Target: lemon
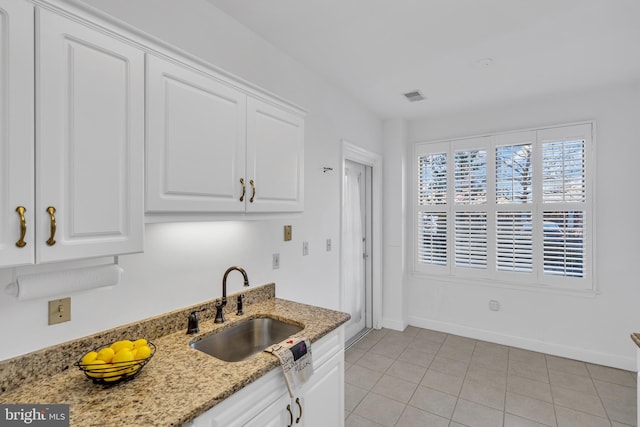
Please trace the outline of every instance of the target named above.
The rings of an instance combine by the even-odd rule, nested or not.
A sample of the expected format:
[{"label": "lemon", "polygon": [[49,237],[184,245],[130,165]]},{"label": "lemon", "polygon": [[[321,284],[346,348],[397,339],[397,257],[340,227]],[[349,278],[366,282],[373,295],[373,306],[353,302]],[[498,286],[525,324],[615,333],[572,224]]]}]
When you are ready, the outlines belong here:
[{"label": "lemon", "polygon": [[127,376],[131,376],[137,372],[141,367],[141,365],[137,363],[133,362],[131,363],[134,363],[128,370]]},{"label": "lemon", "polygon": [[143,359],[147,359],[151,354],[151,350],[149,346],[148,345],[144,345],[138,348],[137,347],[136,358],[139,360]]},{"label": "lemon", "polygon": [[115,365],[111,363],[107,363],[109,364],[105,364],[105,368],[103,372],[103,376],[102,377],[104,381],[114,381],[121,378],[123,374],[124,374],[128,371],[128,367],[124,367],[119,364]]},{"label": "lemon", "polygon": [[118,375],[120,376],[111,376],[105,377],[104,376],[103,381],[107,382],[111,382],[116,381],[122,378],[122,375]]},{"label": "lemon", "polygon": [[86,365],[84,364],[88,364],[96,360],[98,353],[94,351],[91,351],[84,355],[81,360],[81,364]]},{"label": "lemon", "polygon": [[117,341],[109,346],[113,349],[114,353],[118,352],[122,349],[129,349],[129,350],[133,348],[133,342],[129,340],[119,340],[121,341]]},{"label": "lemon", "polygon": [[102,378],[103,374],[103,368],[106,364],[104,361],[97,359],[86,364],[86,374],[93,378]]},{"label": "lemon", "polygon": [[138,339],[133,342],[133,347],[134,349],[139,347],[146,346],[148,343],[146,339],[142,338],[140,339]]},{"label": "lemon", "polygon": [[101,360],[107,363],[111,362],[112,359],[115,353],[113,349],[109,347],[106,347],[98,351],[96,359]]},{"label": "lemon", "polygon": [[132,355],[134,360],[136,360],[136,357],[138,349],[134,347],[131,351]]},{"label": "lemon", "polygon": [[133,356],[131,351],[127,349],[122,349],[115,354],[112,360],[112,363],[117,363],[128,362],[133,361]]}]

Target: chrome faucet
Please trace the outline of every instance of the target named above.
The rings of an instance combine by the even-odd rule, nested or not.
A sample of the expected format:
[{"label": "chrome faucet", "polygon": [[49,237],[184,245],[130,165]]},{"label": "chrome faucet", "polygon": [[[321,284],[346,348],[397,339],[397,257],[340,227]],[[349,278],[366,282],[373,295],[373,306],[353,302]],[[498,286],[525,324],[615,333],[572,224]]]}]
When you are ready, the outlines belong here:
[{"label": "chrome faucet", "polygon": [[[226,290],[226,285],[227,277],[231,271],[236,270],[240,272],[243,276],[244,280],[244,286],[247,287],[249,286],[249,282],[248,277],[246,271],[242,268],[237,266],[233,266],[228,268],[224,274],[223,279],[222,285],[223,289],[223,293],[221,301],[215,303],[216,310],[216,314],[215,318],[214,323],[224,323],[225,321],[223,310],[226,305],[227,301]],[[242,314],[240,309],[238,314]]]}]

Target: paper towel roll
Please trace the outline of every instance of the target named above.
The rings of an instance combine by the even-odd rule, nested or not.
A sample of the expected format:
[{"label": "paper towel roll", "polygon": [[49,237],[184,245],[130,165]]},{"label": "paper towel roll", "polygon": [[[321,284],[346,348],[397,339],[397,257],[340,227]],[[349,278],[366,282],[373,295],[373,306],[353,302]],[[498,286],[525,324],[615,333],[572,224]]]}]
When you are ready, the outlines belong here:
[{"label": "paper towel roll", "polygon": [[20,300],[24,300],[48,297],[56,295],[72,293],[85,290],[114,285],[118,283],[124,270],[118,265],[110,264],[107,265],[46,273],[41,273],[18,276],[16,282],[7,285],[6,289],[7,293],[15,296]]}]

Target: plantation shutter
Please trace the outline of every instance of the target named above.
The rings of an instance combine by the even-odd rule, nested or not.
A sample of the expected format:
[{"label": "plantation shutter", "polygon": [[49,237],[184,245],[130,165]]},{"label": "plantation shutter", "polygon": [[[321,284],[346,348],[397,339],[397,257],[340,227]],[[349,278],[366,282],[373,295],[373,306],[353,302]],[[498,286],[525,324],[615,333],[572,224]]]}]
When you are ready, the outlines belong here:
[{"label": "plantation shutter", "polygon": [[[463,268],[487,269],[487,214],[486,210],[487,194],[487,153],[486,148],[480,149],[466,149],[456,150],[454,156],[455,223],[454,228],[454,238],[455,266]],[[472,145],[479,142],[477,140],[467,141],[463,145]],[[480,143],[487,143],[483,139]]]},{"label": "plantation shutter", "polygon": [[496,217],[496,268],[500,271],[527,272],[531,272],[533,268],[533,245],[532,222],[532,213],[527,211],[519,212],[512,212],[498,211]]},{"label": "plantation shutter", "polygon": [[417,220],[418,226],[416,251],[418,264],[427,267],[444,267],[448,265],[448,217],[447,213],[448,193],[448,150],[441,150],[444,145],[429,146],[430,151],[421,153],[417,156],[418,176]]}]

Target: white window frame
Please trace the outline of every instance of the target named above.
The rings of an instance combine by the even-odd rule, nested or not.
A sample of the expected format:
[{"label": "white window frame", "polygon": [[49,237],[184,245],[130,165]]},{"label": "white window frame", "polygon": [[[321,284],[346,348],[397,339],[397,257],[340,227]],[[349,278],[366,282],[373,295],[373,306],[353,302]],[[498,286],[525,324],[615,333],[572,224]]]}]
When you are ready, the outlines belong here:
[{"label": "white window frame", "polygon": [[[522,286],[558,290],[596,292],[594,255],[595,244],[595,140],[595,122],[589,121],[461,138],[413,143],[412,175],[410,180],[412,184],[413,216],[413,275],[437,276],[442,279],[505,286]],[[542,202],[542,143],[549,138],[584,138],[585,202]],[[583,268],[582,277],[571,277],[544,273],[542,252],[543,232],[543,211],[584,211],[585,223],[583,233]],[[496,216],[498,211],[531,211],[533,216],[533,272],[498,271],[496,265]],[[496,146],[514,145],[531,140],[533,156],[533,194],[532,203],[496,203]],[[454,234],[455,212],[468,211],[483,211],[487,213],[487,269],[455,266]],[[454,156],[456,151],[484,148],[487,152],[487,203],[483,205],[456,205],[453,201],[454,195]],[[433,265],[421,263],[418,258],[420,234],[418,217],[421,212],[437,212],[447,212],[447,265]],[[425,206],[418,203],[419,171],[418,161],[423,154],[447,153],[447,205]]]}]

